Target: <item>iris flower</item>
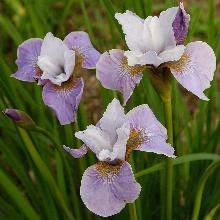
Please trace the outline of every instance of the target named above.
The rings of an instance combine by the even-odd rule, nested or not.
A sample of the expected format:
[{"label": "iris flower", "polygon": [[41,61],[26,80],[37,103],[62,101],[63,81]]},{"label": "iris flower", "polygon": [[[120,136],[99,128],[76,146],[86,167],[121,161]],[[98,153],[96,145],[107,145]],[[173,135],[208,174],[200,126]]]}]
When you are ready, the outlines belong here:
[{"label": "iris flower", "polygon": [[33,38],[25,41],[18,47],[16,65],[17,63],[18,68],[17,72],[12,76],[23,81],[33,82],[38,81],[43,87],[42,96],[45,104],[55,111],[58,119],[62,125],[74,122],[77,109],[82,95],[84,84],[82,77],[78,77],[77,71],[78,72],[80,68],[90,69],[94,69],[99,58],[100,54],[91,44],[88,34],[79,30],[78,32],[72,32],[65,37],[64,42],[58,38],[54,37],[52,33],[48,33],[43,40],[38,38]]},{"label": "iris flower", "polygon": [[135,14],[129,11],[122,13],[116,13],[115,17],[121,25],[125,36],[126,43],[129,49],[128,51],[116,49],[111,50],[102,54],[97,64],[97,77],[105,88],[120,91],[123,95],[125,104],[131,95],[136,85],[140,83],[145,67],[149,68],[155,75],[161,71],[168,68],[179,83],[185,88],[203,100],[208,100],[203,91],[210,86],[210,82],[213,78],[214,72],[216,68],[216,57],[211,47],[205,42],[198,41],[190,43],[185,46],[183,44],[184,40],[187,36],[190,17],[186,12],[182,2],[179,7],[170,8],[160,13],[159,17],[155,16],[150,16],[145,19],[140,18]]},{"label": "iris flower", "polygon": [[131,166],[128,162],[129,156],[133,150],[148,152],[153,152],[157,154],[163,154],[174,159],[174,149],[170,144],[166,143],[167,137],[167,132],[164,126],[158,121],[149,107],[145,104],[137,107],[125,114],[123,108],[117,99],[114,99],[108,106],[103,116],[96,125],[90,125],[83,131],[76,132],[74,136],[83,141],[84,145],[78,149],[74,149],[64,146],[64,149],[74,157],[77,158],[81,157],[87,153],[88,149],[91,149],[96,155],[98,162],[85,170],[81,181],[80,194],[83,201],[87,208],[96,214],[105,217],[119,213],[124,208],[126,204],[134,202],[138,197],[142,187],[136,182]]}]

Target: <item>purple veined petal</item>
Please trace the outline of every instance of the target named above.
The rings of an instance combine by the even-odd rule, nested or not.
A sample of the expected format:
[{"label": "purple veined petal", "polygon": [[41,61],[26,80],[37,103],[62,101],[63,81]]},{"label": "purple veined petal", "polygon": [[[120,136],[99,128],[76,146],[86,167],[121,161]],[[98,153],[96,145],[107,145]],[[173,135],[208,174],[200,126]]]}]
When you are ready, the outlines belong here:
[{"label": "purple veined petal", "polygon": [[185,11],[183,3],[180,3],[180,4],[179,8],[172,25],[174,33],[174,34],[177,44],[183,44],[188,32],[188,28],[190,20],[190,15]]},{"label": "purple veined petal", "polygon": [[142,73],[144,69],[144,66],[137,65],[133,66],[129,66],[127,63],[127,59],[124,54],[124,51],[118,49],[114,49],[107,52],[103,54],[102,54],[96,66],[96,75],[97,79],[101,82],[102,86],[108,89],[110,89],[118,91],[122,93],[124,98],[124,106],[132,94],[135,87],[135,86],[139,84],[143,74]]},{"label": "purple veined petal", "polygon": [[130,125],[130,133],[129,138],[127,144],[127,149],[126,158],[129,158],[128,157],[133,150],[138,150],[148,152],[153,152],[159,154],[163,154],[167,156],[175,158],[174,152],[174,148],[170,145],[166,143],[167,137],[167,133],[166,129],[156,118],[151,110],[148,106],[149,105],[144,104],[137,107],[128,112],[126,116],[126,122],[131,124]]},{"label": "purple veined petal", "polygon": [[33,82],[40,77],[41,72],[38,66],[37,65],[37,61],[38,57],[40,54],[42,42],[42,39],[36,38],[32,38],[25,41],[18,47],[17,52],[17,58],[16,63],[18,67],[18,69],[16,73],[12,75],[15,78],[19,80]]},{"label": "purple veined petal", "polygon": [[63,82],[61,86],[55,85],[50,82],[46,83],[43,88],[43,92],[42,94],[44,103],[52,109],[53,109],[61,125],[70,124],[70,123],[75,121],[75,115],[82,95],[84,84],[82,78],[78,79],[77,79],[70,78],[67,82]]},{"label": "purple veined petal", "polygon": [[136,181],[133,174],[130,164],[126,162],[121,163],[123,164],[113,166],[104,162],[100,162],[90,167],[84,172],[81,183],[80,192],[81,197],[84,203],[88,209],[99,216],[106,217],[114,215],[120,212],[124,208],[127,203],[131,203],[135,201],[138,197],[141,190],[141,186]]},{"label": "purple veined petal", "polygon": [[153,136],[155,137],[150,137],[142,144],[137,148],[133,150],[137,150],[147,152],[152,152],[158,154],[162,154],[169,157],[173,158],[177,158],[176,157],[174,154],[174,149],[170,144],[166,143],[166,141],[163,137],[157,136]]},{"label": "purple veined petal", "polygon": [[88,69],[94,69],[98,60],[100,56],[100,54],[93,46],[90,40],[89,36],[86,32],[80,31],[75,31],[77,32],[72,32],[67,35],[64,40],[64,42],[69,49],[73,49],[76,53],[77,54],[79,59],[82,59],[82,67]]},{"label": "purple veined petal", "polygon": [[159,122],[152,111],[147,104],[143,104],[143,105],[138,106],[129,111],[126,115],[126,117],[125,121],[130,124],[131,129],[133,128],[137,129],[144,130],[152,135],[152,133],[155,134],[164,138],[167,138],[167,131],[165,127]]},{"label": "purple veined petal", "polygon": [[84,144],[78,149],[73,149],[68,147],[64,145],[63,147],[65,151],[69,153],[72,157],[76,158],[80,158],[84,156],[88,151],[88,147]]},{"label": "purple veined petal", "polygon": [[216,58],[214,52],[210,46],[204,42],[198,41],[187,44],[185,52],[179,61],[167,64],[167,67],[169,67],[172,73],[178,82],[185,88],[200,98],[204,100],[209,100],[208,99],[203,92],[205,89],[210,87],[210,81],[212,81],[216,67]]}]

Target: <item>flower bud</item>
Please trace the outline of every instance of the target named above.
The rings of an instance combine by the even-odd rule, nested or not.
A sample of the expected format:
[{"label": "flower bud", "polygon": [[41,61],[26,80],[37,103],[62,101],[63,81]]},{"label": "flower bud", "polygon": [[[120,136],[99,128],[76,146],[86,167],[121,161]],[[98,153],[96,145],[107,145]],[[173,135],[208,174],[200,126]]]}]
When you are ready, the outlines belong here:
[{"label": "flower bud", "polygon": [[36,126],[35,122],[31,119],[31,117],[24,112],[16,109],[15,109],[8,108],[4,110],[3,113],[7,116],[13,120],[16,125],[24,129],[31,129],[36,127]]}]

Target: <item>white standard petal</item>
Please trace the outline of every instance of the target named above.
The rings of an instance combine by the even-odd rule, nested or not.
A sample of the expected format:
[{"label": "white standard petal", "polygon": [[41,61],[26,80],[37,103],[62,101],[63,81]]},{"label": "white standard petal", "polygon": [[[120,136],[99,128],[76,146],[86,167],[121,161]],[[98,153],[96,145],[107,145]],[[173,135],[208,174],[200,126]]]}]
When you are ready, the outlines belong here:
[{"label": "white standard petal", "polygon": [[61,83],[66,81],[69,79],[73,72],[75,64],[75,53],[71,50],[68,49],[60,39],[55,37],[50,33],[48,33],[45,37],[42,44],[41,53],[39,57],[38,58],[38,65],[43,72],[41,79],[48,79],[54,84],[61,85]]},{"label": "white standard petal", "polygon": [[104,149],[112,150],[112,146],[109,139],[108,135],[101,130],[100,128],[93,125],[88,125],[90,126],[87,126],[86,130],[77,132],[75,133],[75,137],[81,140],[97,155]]},{"label": "white standard petal", "polygon": [[117,140],[113,147],[113,150],[104,149],[99,153],[98,158],[101,161],[106,161],[108,162],[113,161],[117,159],[121,160],[125,160],[126,147],[130,132],[130,130],[129,125],[125,124],[120,128],[118,128],[116,132],[117,132]]},{"label": "white standard petal", "polygon": [[65,49],[64,56],[64,68],[66,75],[67,78],[70,79],[68,78],[72,75],[75,65],[75,52],[72,50],[67,49],[66,51]]},{"label": "white standard petal", "polygon": [[162,63],[173,61],[178,61],[180,59],[184,52],[185,48],[185,46],[183,45],[177,45],[179,46],[175,46],[171,48],[166,49],[166,50],[159,54],[159,57],[162,58]]},{"label": "white standard petal", "polygon": [[166,48],[171,47],[177,44],[176,43],[176,42],[172,25],[176,15],[179,7],[173,7],[161,12],[159,18],[161,25],[161,26],[163,30],[163,34],[165,41],[165,46]]},{"label": "white standard petal", "polygon": [[125,115],[124,113],[124,109],[121,105],[119,101],[117,99],[113,99],[113,101],[108,105],[106,110],[99,122],[99,125],[102,130],[108,134],[111,140],[112,145],[113,144],[116,142],[117,138],[117,136],[116,129],[120,127],[124,124]]},{"label": "white standard petal", "polygon": [[125,123],[122,127],[117,129],[117,133],[118,137],[117,141],[114,145],[113,148],[113,152],[116,156],[116,158],[121,160],[125,160],[126,148],[127,142],[129,138],[130,131],[130,127],[126,124]]},{"label": "white standard petal", "polygon": [[62,40],[58,38],[54,37],[52,33],[48,33],[45,37],[43,41],[41,49],[41,53],[40,56],[49,56],[57,66],[64,66],[64,53],[66,49],[68,49],[64,44]]},{"label": "white standard petal", "polygon": [[144,52],[145,49],[143,39],[144,20],[139,17],[135,14],[127,10],[125,13],[117,13],[116,12],[115,17],[122,26],[122,29],[125,35],[126,42],[130,50],[138,50]]},{"label": "white standard petal", "polygon": [[157,54],[161,52],[165,47],[165,40],[163,30],[159,18],[156,16],[152,17],[150,16],[146,18],[144,22],[144,31],[143,36],[145,48],[146,50],[144,51],[155,51]]}]

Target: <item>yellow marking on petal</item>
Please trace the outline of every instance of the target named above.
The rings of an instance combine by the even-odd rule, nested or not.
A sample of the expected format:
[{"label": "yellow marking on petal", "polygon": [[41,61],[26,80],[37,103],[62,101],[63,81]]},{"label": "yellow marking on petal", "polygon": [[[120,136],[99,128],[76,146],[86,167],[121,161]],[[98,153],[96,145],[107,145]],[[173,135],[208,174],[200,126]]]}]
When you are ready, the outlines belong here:
[{"label": "yellow marking on petal", "polygon": [[138,65],[130,66],[129,67],[128,62],[126,57],[123,57],[122,62],[122,68],[127,70],[130,75],[133,76],[140,74],[144,71],[145,67],[146,66]]},{"label": "yellow marking on petal", "polygon": [[186,64],[189,62],[189,56],[185,53],[183,53],[182,58],[181,56],[180,60],[173,62],[169,62],[166,64],[166,68],[167,67],[176,71],[176,72],[180,72],[184,69]]},{"label": "yellow marking on petal", "polygon": [[75,64],[75,68],[81,68],[82,64],[85,59],[85,55],[81,52],[79,48],[73,48],[72,48],[74,52],[75,50],[75,62],[76,60]]},{"label": "yellow marking on petal", "polygon": [[132,152],[134,150],[138,148],[146,139],[146,138],[143,133],[140,129],[132,129],[130,133],[128,141],[126,147],[126,160],[127,160],[129,156]]},{"label": "yellow marking on petal", "polygon": [[100,174],[101,176],[106,177],[111,177],[117,174],[118,173],[123,162],[119,160],[116,164],[111,164],[107,162],[103,161],[99,161],[96,165],[96,169]]},{"label": "yellow marking on petal", "polygon": [[67,81],[62,83],[61,86],[53,84],[55,85],[52,86],[54,86],[54,90],[59,91],[63,91],[67,92],[71,90],[76,86],[78,79],[73,77],[70,77],[68,81],[67,79]]}]

